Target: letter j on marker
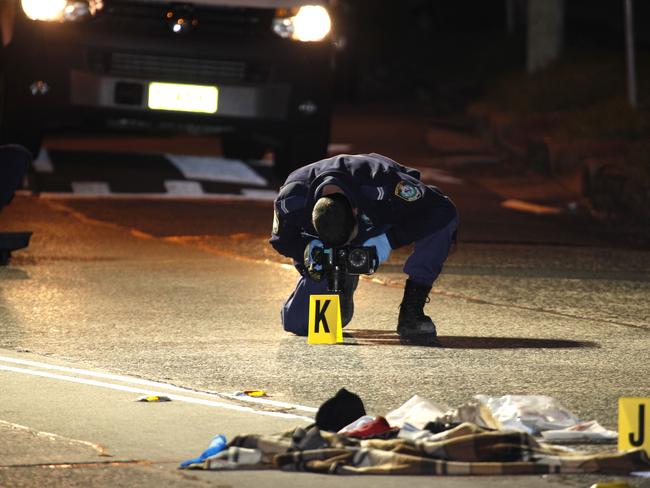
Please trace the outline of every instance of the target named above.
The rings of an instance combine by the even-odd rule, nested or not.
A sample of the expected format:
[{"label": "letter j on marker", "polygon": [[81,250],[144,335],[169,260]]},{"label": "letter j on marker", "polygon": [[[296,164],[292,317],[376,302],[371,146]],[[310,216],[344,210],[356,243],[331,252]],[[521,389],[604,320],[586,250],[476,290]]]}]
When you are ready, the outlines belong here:
[{"label": "letter j on marker", "polygon": [[636,397],[621,397],[618,402],[619,416],[619,423],[618,427],[619,431],[618,445],[619,451],[631,449],[641,448],[645,449],[648,454],[650,454],[650,398]]}]

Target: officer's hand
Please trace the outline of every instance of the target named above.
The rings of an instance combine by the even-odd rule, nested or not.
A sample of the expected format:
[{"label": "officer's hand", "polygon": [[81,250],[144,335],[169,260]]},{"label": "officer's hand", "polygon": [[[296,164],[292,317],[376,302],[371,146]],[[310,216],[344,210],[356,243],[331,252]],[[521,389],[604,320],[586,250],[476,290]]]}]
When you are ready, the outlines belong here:
[{"label": "officer's hand", "polygon": [[323,276],[323,269],[322,265],[315,262],[313,256],[313,252],[315,248],[323,248],[324,246],[322,242],[318,239],[314,239],[305,247],[304,254],[304,261],[305,267],[308,273],[311,278],[317,281],[321,280]]},{"label": "officer's hand", "polygon": [[377,267],[387,260],[390,257],[391,247],[385,233],[378,236],[370,238],[363,243],[363,246],[369,247],[374,246],[376,250],[378,260]]}]

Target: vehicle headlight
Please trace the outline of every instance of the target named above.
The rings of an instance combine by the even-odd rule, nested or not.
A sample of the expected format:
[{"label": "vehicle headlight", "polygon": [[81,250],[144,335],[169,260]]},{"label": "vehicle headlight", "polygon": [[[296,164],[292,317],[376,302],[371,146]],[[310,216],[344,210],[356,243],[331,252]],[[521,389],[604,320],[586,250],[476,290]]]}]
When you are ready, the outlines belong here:
[{"label": "vehicle headlight", "polygon": [[67,4],[67,0],[22,0],[21,4],[24,12],[30,19],[47,21],[58,20],[62,18]]},{"label": "vehicle headlight", "polygon": [[22,8],[26,16],[33,20],[46,21],[73,21],[82,19],[95,14],[95,12],[103,7],[103,0],[21,0]]},{"label": "vehicle headlight", "polygon": [[280,9],[276,12],[276,17],[273,23],[273,29],[275,33],[282,37],[305,42],[314,41],[321,41],[330,33],[331,27],[331,20],[328,11],[323,6],[317,5],[307,5],[292,10]]}]

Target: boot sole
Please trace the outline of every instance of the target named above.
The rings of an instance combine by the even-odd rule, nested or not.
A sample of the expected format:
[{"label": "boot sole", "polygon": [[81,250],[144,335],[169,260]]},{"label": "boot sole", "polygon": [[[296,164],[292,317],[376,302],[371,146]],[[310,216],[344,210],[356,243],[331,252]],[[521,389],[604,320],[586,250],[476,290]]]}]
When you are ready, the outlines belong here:
[{"label": "boot sole", "polygon": [[437,337],[438,336],[431,336],[430,334],[424,335],[413,335],[407,336],[398,334],[401,344],[408,345],[421,345],[426,346],[441,347],[441,345]]}]

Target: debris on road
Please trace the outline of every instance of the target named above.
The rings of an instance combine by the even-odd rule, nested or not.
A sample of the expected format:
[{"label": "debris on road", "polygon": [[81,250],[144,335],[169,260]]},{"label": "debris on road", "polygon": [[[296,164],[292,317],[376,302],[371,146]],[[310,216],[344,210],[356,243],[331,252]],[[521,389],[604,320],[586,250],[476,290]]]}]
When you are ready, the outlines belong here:
[{"label": "debris on road", "polygon": [[606,430],[595,421],[583,423],[551,397],[530,395],[508,395],[500,397],[476,396],[477,403],[468,403],[454,410],[416,395],[402,405],[384,416],[367,415],[361,397],[343,388],[319,407],[314,424],[273,435],[241,434],[211,454],[209,449],[196,459],[183,462],[182,468],[213,470],[238,469],[275,469],[335,474],[470,475],[577,474],[597,473],[620,474],[650,471],[650,458],[643,448],[619,452],[581,452],[562,446],[554,446],[535,438],[539,433],[551,432],[549,438],[569,438],[579,436],[607,439],[617,436],[616,432]]},{"label": "debris on road", "polygon": [[594,484],[589,487],[591,488],[632,488],[630,484],[624,481],[614,481],[610,482],[599,482]]},{"label": "debris on road", "polygon": [[201,453],[201,455],[195,458],[182,462],[180,465],[181,468],[185,468],[203,462],[207,459],[216,455],[225,449],[227,444],[227,438],[223,435],[216,435],[211,441],[207,449]]},{"label": "debris on road", "polygon": [[337,392],[335,396],[329,399],[322,404],[317,412],[315,420],[318,428],[323,430],[336,432],[367,414],[363,402],[359,396],[343,388]]},{"label": "debris on road", "polygon": [[399,431],[399,428],[393,427],[388,423],[385,417],[381,416],[377,416],[369,422],[367,422],[360,426],[345,433],[345,435],[349,437],[362,439],[371,438],[388,438],[393,437],[395,432]]},{"label": "debris on road", "polygon": [[165,396],[151,395],[145,395],[140,397],[135,401],[142,402],[168,402],[172,401],[170,397]]},{"label": "debris on road", "polygon": [[489,407],[494,418],[500,423],[503,428],[524,432],[537,436],[541,431],[563,429],[575,426],[580,421],[577,417],[551,397],[540,395],[506,395],[499,397],[494,397],[483,395],[476,395],[475,399]]},{"label": "debris on road", "polygon": [[622,453],[607,453],[589,454],[572,452],[539,443],[531,434],[509,431],[489,431],[467,422],[439,435],[438,439],[411,441],[399,438],[385,439],[356,439],[343,434],[328,432],[313,425],[305,429],[301,427],[277,435],[237,435],[223,451],[195,462],[184,462],[183,468],[211,470],[238,469],[275,469],[335,474],[454,475],[478,475],[573,474],[596,473],[621,474],[650,469],[650,459],[643,449],[630,450]]},{"label": "debris on road", "polygon": [[552,430],[542,431],[541,435],[545,441],[557,444],[562,443],[616,443],[619,434],[615,431],[607,430],[596,421],[581,422],[569,428],[558,430]]},{"label": "debris on road", "polygon": [[342,428],[336,433],[341,434],[346,434],[351,431],[358,429],[374,421],[375,418],[369,415],[364,415]]},{"label": "debris on road", "polygon": [[434,402],[415,395],[400,407],[390,412],[386,416],[387,420],[393,425],[400,427],[408,426],[417,429],[425,429],[428,423],[436,422],[443,425],[458,424],[465,422],[469,422],[488,429],[498,430],[502,426],[493,416],[488,406],[480,402],[467,403],[455,409],[451,409],[448,405]]},{"label": "debris on road", "polygon": [[246,396],[255,398],[264,397],[268,397],[267,393],[263,390],[242,390],[244,391],[239,391],[234,393],[235,396]]},{"label": "debris on road", "polygon": [[416,428],[421,429],[430,421],[434,420],[444,415],[450,409],[447,405],[435,403],[418,395],[415,395],[398,408],[386,414],[386,418],[391,425],[401,427],[408,423]]}]

